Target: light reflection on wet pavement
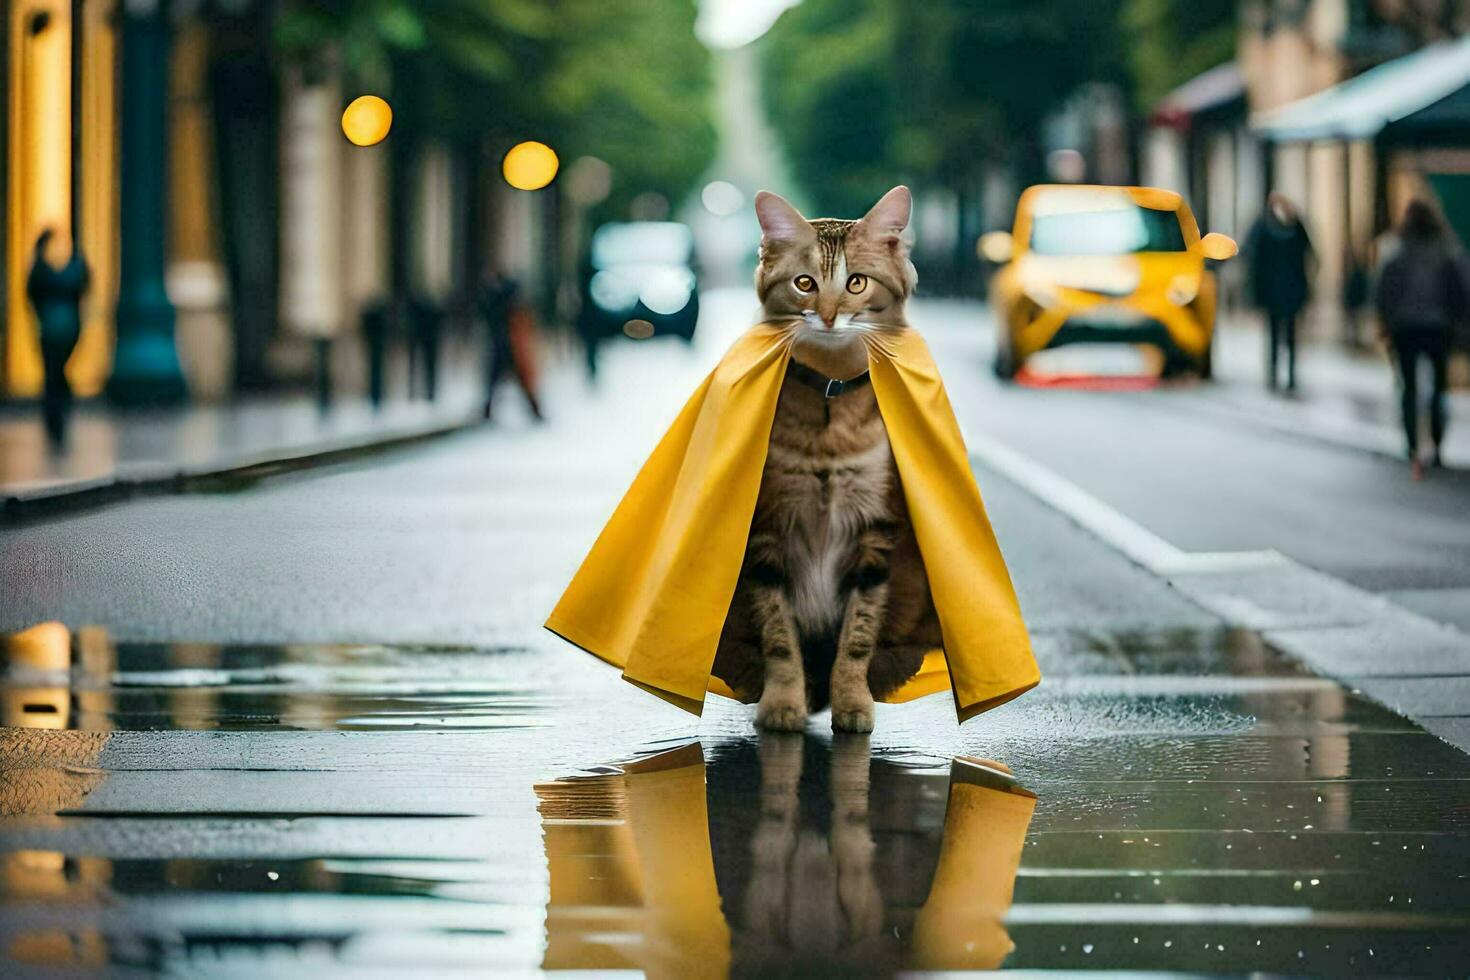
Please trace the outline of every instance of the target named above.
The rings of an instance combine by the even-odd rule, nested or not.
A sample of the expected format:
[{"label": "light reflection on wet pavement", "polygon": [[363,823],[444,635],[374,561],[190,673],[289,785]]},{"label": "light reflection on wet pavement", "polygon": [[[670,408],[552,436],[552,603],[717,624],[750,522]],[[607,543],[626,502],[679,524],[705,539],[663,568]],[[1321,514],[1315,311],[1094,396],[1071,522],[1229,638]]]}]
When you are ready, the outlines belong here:
[{"label": "light reflection on wet pavement", "polygon": [[1403,719],[1270,653],[1248,632],[1178,630],[1130,634],[1040,633],[1037,638],[1047,685],[959,729],[943,697],[882,710],[874,737],[830,737],[820,717],[807,736],[756,737],[746,708],[713,702],[698,724],[618,682],[613,671],[550,645],[506,649],[124,644],[99,631],[51,625],[8,639],[0,737],[0,972],[168,971],[252,975],[273,971],[358,972],[631,969],[658,976],[888,975],[896,971],[990,968],[1312,973],[1445,973],[1464,969],[1470,941],[1470,759]]}]

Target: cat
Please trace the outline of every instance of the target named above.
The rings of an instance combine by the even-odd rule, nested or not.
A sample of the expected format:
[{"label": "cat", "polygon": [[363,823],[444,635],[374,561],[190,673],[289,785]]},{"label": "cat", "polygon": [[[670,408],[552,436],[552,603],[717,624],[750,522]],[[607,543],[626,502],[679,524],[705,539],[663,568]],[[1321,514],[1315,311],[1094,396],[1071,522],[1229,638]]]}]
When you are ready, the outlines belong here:
[{"label": "cat", "polygon": [[755,280],[765,320],[790,329],[791,361],[779,394],[762,481],[734,599],[717,651],[715,671],[745,701],[757,701],[756,723],[768,730],[801,731],[812,713],[831,705],[834,731],[872,732],[875,700],[897,689],[919,670],[926,652],[940,646],[939,627],[884,424],[867,370],[867,346],[886,331],[908,329],[904,307],[918,280],[903,237],[913,205],[907,187],[892,188],[861,220],[805,219],[792,205],[769,191],[756,194],[755,209],[763,232]]}]

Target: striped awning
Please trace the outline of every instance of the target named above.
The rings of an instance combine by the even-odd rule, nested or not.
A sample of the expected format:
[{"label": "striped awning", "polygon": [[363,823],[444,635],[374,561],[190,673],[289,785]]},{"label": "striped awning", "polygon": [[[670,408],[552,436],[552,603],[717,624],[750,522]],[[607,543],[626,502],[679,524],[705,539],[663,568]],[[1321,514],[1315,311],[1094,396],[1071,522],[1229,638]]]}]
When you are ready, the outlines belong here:
[{"label": "striped awning", "polygon": [[1152,125],[1186,129],[1196,117],[1225,109],[1237,103],[1243,103],[1245,96],[1245,83],[1243,74],[1237,62],[1229,60],[1190,79],[1168,93],[1154,108],[1150,115]]},{"label": "striped awning", "polygon": [[1333,87],[1285,105],[1251,115],[1251,126],[1262,138],[1280,142],[1340,139],[1364,139],[1376,137],[1388,127],[1410,123],[1416,114],[1426,111],[1470,85],[1470,36],[1451,41],[1438,42],[1368,70]]}]

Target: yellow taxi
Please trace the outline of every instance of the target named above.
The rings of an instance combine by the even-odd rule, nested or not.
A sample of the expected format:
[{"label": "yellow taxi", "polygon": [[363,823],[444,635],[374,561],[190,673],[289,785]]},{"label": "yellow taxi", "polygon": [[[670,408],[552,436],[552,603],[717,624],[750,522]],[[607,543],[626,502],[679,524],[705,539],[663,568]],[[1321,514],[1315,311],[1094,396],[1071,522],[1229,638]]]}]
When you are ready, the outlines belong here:
[{"label": "yellow taxi", "polygon": [[1226,260],[1237,253],[1235,241],[1219,233],[1201,236],[1194,216],[1179,193],[1155,188],[1075,185],[1036,185],[1025,190],[1018,203],[1012,232],[990,232],[978,241],[981,257],[1002,265],[991,281],[990,296],[997,323],[996,376],[1012,379],[1030,357],[1041,350],[1077,343],[1147,344],[1160,349],[1165,375],[1191,369],[1209,378],[1217,291],[1215,274],[1206,267],[1206,260]]}]

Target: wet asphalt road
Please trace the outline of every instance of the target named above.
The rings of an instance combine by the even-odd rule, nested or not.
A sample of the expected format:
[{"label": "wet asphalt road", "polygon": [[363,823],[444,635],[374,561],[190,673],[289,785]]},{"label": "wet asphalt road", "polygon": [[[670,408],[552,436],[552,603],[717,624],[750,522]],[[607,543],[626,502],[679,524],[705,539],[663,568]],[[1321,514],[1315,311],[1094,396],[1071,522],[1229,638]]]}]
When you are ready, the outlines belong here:
[{"label": "wet asphalt road", "polygon": [[[744,707],[714,702],[698,721],[641,693],[539,629],[540,619],[672,411],[745,312],[744,302],[717,302],[697,350],[655,345],[613,351],[602,390],[590,397],[563,383],[555,422],[538,431],[512,423],[349,465],[29,522],[0,531],[0,630],[64,621],[11,640],[0,746],[0,972],[353,973],[401,976],[408,970],[642,969],[657,977],[982,968],[1391,973],[1455,973],[1470,949],[1470,759],[1407,721],[1265,648],[1256,634],[1235,630],[983,467],[980,481],[1033,629],[1046,680],[1040,689],[958,729],[944,697],[881,709],[873,737],[832,739],[819,717],[806,737],[757,738]],[[953,315],[930,334],[964,425],[1008,432],[1032,423],[1038,452],[1127,505],[1144,494],[1155,530],[1216,551],[1259,546],[1219,525],[1235,522],[1273,547],[1330,547],[1243,483],[1224,504],[1111,474],[1105,420],[1132,419],[1145,457],[1157,435],[1210,418],[1171,410],[1186,393],[1001,392],[983,378],[983,342]],[[1446,525],[1433,561],[1389,548],[1398,516],[1383,510],[1382,550],[1343,551],[1346,560],[1381,554],[1386,581],[1457,582],[1458,544]],[[1277,436],[1235,433],[1249,459],[1301,458],[1313,474],[1328,464]],[[1179,447],[1158,468],[1208,484],[1210,454]],[[1073,430],[1090,470],[1053,447]],[[992,768],[956,758],[996,759],[1015,771],[1014,784]],[[1188,532],[1187,510],[1224,515]],[[1355,471],[1361,460],[1333,449],[1333,464]]]},{"label": "wet asphalt road", "polygon": [[[1250,419],[1231,409],[1220,388],[1186,379],[1149,392],[1114,392],[997,385],[975,377],[970,384],[950,384],[958,412],[968,424],[1015,447],[1188,553],[1273,548],[1304,564],[1371,591],[1470,589],[1470,470],[1435,470],[1423,483],[1412,483],[1405,462],[1269,427],[1267,418]],[[922,311],[936,326],[966,323],[971,329],[936,329],[929,332],[941,364],[988,364],[989,334],[985,310],[954,302]]]}]

